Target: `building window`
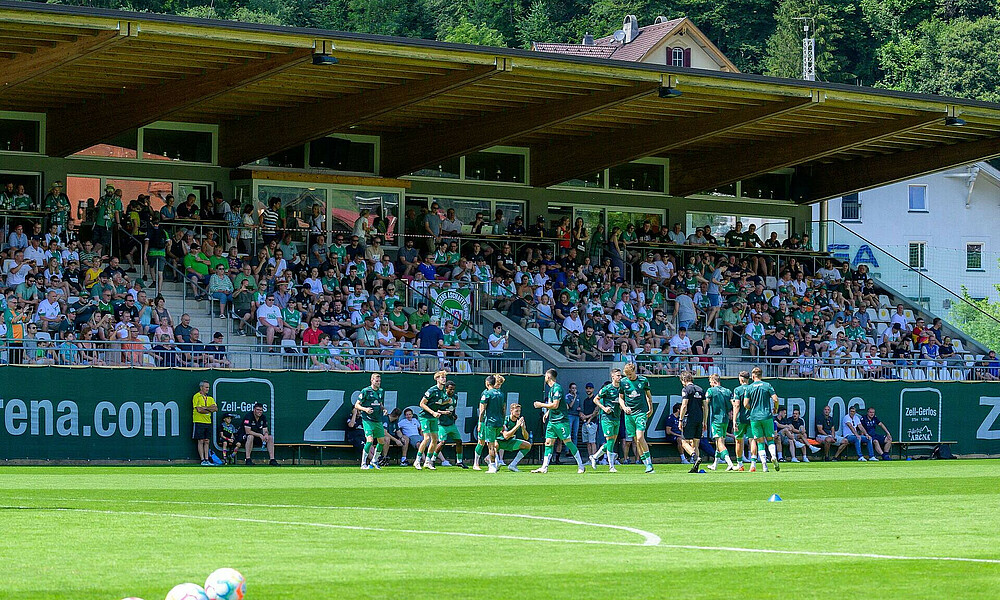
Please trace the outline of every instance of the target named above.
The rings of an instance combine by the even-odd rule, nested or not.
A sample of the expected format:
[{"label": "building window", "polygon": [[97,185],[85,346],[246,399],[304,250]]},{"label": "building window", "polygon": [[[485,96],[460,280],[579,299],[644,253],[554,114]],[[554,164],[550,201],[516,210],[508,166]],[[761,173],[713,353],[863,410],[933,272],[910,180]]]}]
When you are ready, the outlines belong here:
[{"label": "building window", "polygon": [[842,213],[841,218],[842,221],[860,221],[860,205],[859,194],[855,193],[842,197],[841,208]]},{"label": "building window", "polygon": [[305,145],[300,145],[294,147],[255,161],[252,164],[263,166],[267,166],[285,168],[296,168],[300,169],[305,167]]},{"label": "building window", "polygon": [[526,156],[520,153],[490,152],[477,152],[466,156],[465,161],[465,179],[470,180],[515,183],[526,183]]},{"label": "building window", "polygon": [[164,129],[148,127],[143,129],[143,158],[154,160],[161,159],[186,162],[203,163],[213,163],[213,133],[209,131],[195,131],[176,129]]},{"label": "building window", "polygon": [[665,169],[663,163],[627,163],[610,168],[608,177],[610,188],[615,189],[652,192],[665,192]]},{"label": "building window", "polygon": [[0,118],[0,151],[7,152],[17,152],[36,153],[40,152],[41,125],[40,120],[4,118]]},{"label": "building window", "polygon": [[671,66],[681,67],[685,66],[684,55],[684,49],[680,47],[676,47],[671,49]]},{"label": "building window", "polygon": [[927,192],[927,185],[908,185],[908,210],[911,212],[927,212],[927,200],[926,196]]},{"label": "building window", "polygon": [[911,268],[918,269],[925,269],[925,242],[909,242],[909,258],[908,263]]},{"label": "building window", "polygon": [[309,164],[313,167],[348,172],[369,173],[374,174],[376,170],[376,145],[374,141],[357,141],[341,137],[326,137],[310,142]]},{"label": "building window", "polygon": [[412,173],[411,176],[429,177],[449,179],[461,179],[461,157],[454,157],[439,162],[437,165],[428,166]]},{"label": "building window", "polygon": [[967,251],[967,270],[972,271],[979,271],[983,270],[982,264],[983,244],[981,243],[969,243],[966,245]]}]

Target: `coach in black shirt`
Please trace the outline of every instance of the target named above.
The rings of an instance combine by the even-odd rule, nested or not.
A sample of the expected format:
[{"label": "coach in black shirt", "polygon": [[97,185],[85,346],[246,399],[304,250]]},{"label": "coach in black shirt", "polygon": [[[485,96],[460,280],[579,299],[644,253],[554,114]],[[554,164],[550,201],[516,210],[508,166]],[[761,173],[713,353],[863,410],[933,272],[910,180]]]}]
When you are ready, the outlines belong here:
[{"label": "coach in black shirt", "polygon": [[263,404],[257,402],[254,406],[253,411],[245,416],[243,422],[243,427],[244,445],[246,449],[246,457],[245,462],[248,466],[254,464],[250,457],[255,440],[259,440],[262,446],[265,446],[269,455],[269,464],[272,466],[279,466],[275,459],[273,439],[269,431],[267,417],[263,415],[264,409]]}]

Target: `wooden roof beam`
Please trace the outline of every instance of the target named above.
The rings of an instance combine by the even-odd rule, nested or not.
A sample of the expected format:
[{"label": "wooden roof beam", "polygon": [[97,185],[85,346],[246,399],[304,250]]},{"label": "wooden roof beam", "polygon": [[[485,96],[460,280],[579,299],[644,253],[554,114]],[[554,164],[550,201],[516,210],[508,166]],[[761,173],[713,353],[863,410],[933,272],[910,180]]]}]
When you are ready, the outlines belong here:
[{"label": "wooden roof beam", "polygon": [[500,73],[510,67],[504,59],[498,59],[496,65],[481,65],[443,75],[434,76],[402,84],[392,85],[324,101],[262,114],[250,118],[224,122],[220,128],[219,161],[221,165],[235,167],[323,137],[384,114],[454,90]]},{"label": "wooden roof beam", "polygon": [[76,42],[64,42],[48,48],[40,47],[35,52],[22,54],[0,66],[0,96],[21,85],[117,43],[129,38],[130,26],[120,30],[99,32],[92,36],[81,36]]},{"label": "wooden roof beam", "polygon": [[503,143],[509,140],[525,135],[643,97],[656,92],[659,87],[655,84],[637,84],[606,91],[600,91],[565,100],[554,100],[546,103],[464,119],[446,126],[429,126],[406,131],[397,135],[383,136],[381,146],[381,170],[383,175],[390,177],[403,176],[431,164]]},{"label": "wooden roof beam", "polygon": [[116,97],[106,98],[93,104],[75,105],[48,114],[46,128],[46,152],[52,156],[66,156],[124,132],[162,119],[171,114],[248,85],[281,71],[311,60],[312,48],[301,48],[263,60],[248,62],[242,65],[169,82],[140,90],[128,91]]},{"label": "wooden roof beam", "polygon": [[932,122],[941,122],[945,115],[933,113],[923,113],[916,116],[909,116],[872,123],[857,123],[850,127],[842,127],[832,131],[796,136],[785,140],[740,144],[712,152],[702,153],[696,158],[670,158],[670,191],[672,195],[686,196],[787,167],[805,163],[842,151],[918,129]]},{"label": "wooden roof beam", "polygon": [[614,134],[602,133],[579,139],[550,143],[533,149],[531,156],[531,186],[548,187],[574,178],[588,175],[616,165],[675,149],[773,117],[802,109],[817,101],[815,95],[811,95],[738,109],[722,111],[703,116],[667,120],[651,126],[623,129]]},{"label": "wooden roof beam", "polygon": [[1000,156],[1000,138],[993,137],[970,142],[965,142],[862,158],[826,164],[817,164],[798,168],[792,182],[793,199],[801,203],[811,203],[873,188],[963,165]]}]

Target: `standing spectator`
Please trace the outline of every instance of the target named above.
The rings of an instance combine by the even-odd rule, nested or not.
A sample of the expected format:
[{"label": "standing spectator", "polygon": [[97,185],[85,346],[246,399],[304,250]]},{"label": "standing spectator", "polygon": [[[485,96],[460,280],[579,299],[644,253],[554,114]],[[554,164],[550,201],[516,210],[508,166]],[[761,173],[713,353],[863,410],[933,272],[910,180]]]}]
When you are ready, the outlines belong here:
[{"label": "standing spectator", "polygon": [[503,356],[509,342],[509,332],[503,333],[501,322],[495,322],[493,326],[493,332],[488,339],[488,352],[492,359],[491,371],[496,372],[505,370],[501,368],[502,364]]},{"label": "standing spectator", "polygon": [[593,383],[588,382],[585,386],[586,397],[581,401],[582,421],[581,437],[587,443],[588,453],[588,457],[594,455],[597,451],[597,433],[599,429],[598,419],[600,414],[595,402],[595,387]]},{"label": "standing spectator", "polygon": [[418,343],[419,353],[419,370],[429,372],[438,370],[440,362],[438,355],[444,339],[443,332],[439,326],[439,317],[436,315],[430,318],[429,322],[420,329],[416,337]]},{"label": "standing spectator", "polygon": [[212,438],[212,413],[217,412],[218,408],[214,398],[209,395],[210,383],[204,380],[199,383],[199,389],[192,398],[193,412],[193,438],[196,443],[198,453],[202,466],[212,466],[209,456],[209,445]]},{"label": "standing spectator", "polygon": [[252,412],[243,418],[243,431],[245,451],[245,465],[254,465],[251,456],[255,439],[260,441],[261,447],[266,447],[269,457],[269,466],[280,466],[275,459],[273,438],[270,433],[267,418],[263,414],[263,404],[259,402],[254,404]]},{"label": "standing spectator", "polygon": [[570,432],[570,439],[576,444],[580,424],[583,413],[582,401],[579,397],[577,383],[569,383],[568,391],[565,396],[566,406],[568,413]]}]

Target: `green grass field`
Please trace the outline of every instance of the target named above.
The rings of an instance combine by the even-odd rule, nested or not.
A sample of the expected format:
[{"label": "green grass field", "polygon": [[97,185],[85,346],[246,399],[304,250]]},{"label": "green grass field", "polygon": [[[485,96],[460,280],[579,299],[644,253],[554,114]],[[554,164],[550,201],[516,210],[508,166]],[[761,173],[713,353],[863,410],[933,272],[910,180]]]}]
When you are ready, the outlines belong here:
[{"label": "green grass field", "polygon": [[[354,468],[16,467],[0,469],[0,504],[4,509],[0,530],[0,599],[115,599],[131,596],[160,600],[175,583],[202,583],[209,572],[224,565],[240,569],[248,579],[248,600],[346,598],[746,598],[995,598],[1000,588],[1000,461],[958,461],[784,465],[781,473],[686,473],[681,465],[658,465],[657,473],[646,476],[635,465],[614,476],[603,469],[578,476],[571,467],[554,467],[548,475],[501,473],[496,475],[442,468],[430,473],[399,467],[363,472]],[[989,559],[992,563],[945,560],[950,558]],[[924,559],[872,557],[864,553]],[[785,501],[768,503],[773,492]],[[636,531],[594,525],[630,527]]]}]

